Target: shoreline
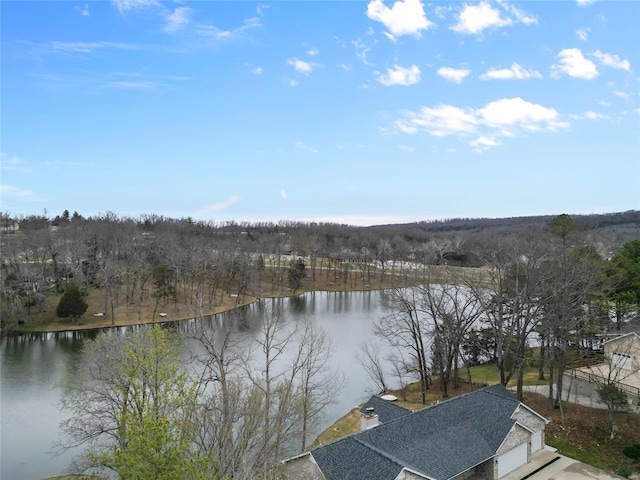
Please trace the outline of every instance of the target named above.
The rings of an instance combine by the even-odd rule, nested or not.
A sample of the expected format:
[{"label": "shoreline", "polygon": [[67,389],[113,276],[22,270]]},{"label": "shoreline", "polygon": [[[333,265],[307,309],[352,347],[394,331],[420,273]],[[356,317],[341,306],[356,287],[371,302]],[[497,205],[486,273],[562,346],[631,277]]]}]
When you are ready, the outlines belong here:
[{"label": "shoreline", "polygon": [[[69,323],[62,321],[40,325],[18,326],[10,332],[5,332],[2,336],[10,336],[28,334],[57,333],[97,330],[113,328],[181,322],[204,317],[212,316],[228,312],[238,308],[249,306],[262,299],[269,299],[280,298],[284,299],[297,297],[314,292],[341,293],[375,291],[385,290],[392,287],[386,286],[379,288],[315,289],[302,291],[296,294],[252,296],[246,295],[244,300],[240,301],[236,298],[229,297],[225,300],[231,300],[199,314],[190,314],[186,316],[181,315],[175,318],[171,316],[139,320],[135,319],[120,319],[112,323],[106,315],[101,317],[88,317],[92,319],[99,318],[100,320],[89,323],[82,322],[78,323]],[[132,317],[136,316],[134,311]]]},{"label": "shoreline", "polygon": [[[316,283],[315,278],[311,285],[304,285],[294,293],[291,288],[274,285],[266,279],[262,280],[256,289],[242,294],[233,293],[233,289],[218,298],[219,303],[208,309],[186,302],[155,304],[151,302],[123,304],[118,302],[110,314],[99,290],[95,289],[87,296],[89,308],[83,316],[73,321],[58,318],[52,315],[57,301],[55,297],[50,297],[44,311],[34,313],[28,323],[14,326],[11,330],[1,332],[1,337],[33,333],[54,333],[96,330],[100,329],[184,321],[202,317],[215,315],[253,304],[259,299],[296,297],[312,292],[321,292],[336,293],[378,291],[400,287],[407,287],[426,283],[449,281],[460,274],[469,275],[468,267],[452,267],[434,266],[430,276],[415,272],[408,273],[389,272],[385,275],[379,272],[372,273],[370,278],[352,278],[338,282],[342,272],[326,276]],[[480,279],[482,275],[481,269],[472,269],[472,274]],[[166,312],[166,316],[160,317],[155,315]]]},{"label": "shoreline", "polygon": [[[295,296],[293,294],[288,296],[273,296],[251,297],[251,299],[240,302],[236,302],[232,305],[222,305],[213,309],[212,311],[207,310],[201,314],[176,317],[167,316],[143,320],[119,320],[112,323],[110,320],[105,320],[94,323],[80,323],[74,324],[59,322],[25,327],[19,326],[12,331],[4,334],[8,336],[34,333],[38,334],[45,333],[60,333],[80,331],[85,331],[137,326],[189,321],[196,318],[212,316],[228,312],[238,308],[248,306],[263,298],[290,298]],[[96,318],[108,318],[105,316]],[[301,295],[309,292],[304,292],[299,295]]]}]

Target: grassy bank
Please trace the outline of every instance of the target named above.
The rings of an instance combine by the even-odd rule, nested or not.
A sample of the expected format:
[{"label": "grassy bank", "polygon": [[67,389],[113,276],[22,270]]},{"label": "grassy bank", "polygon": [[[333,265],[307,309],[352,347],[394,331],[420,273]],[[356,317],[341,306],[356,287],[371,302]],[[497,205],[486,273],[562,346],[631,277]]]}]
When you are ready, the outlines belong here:
[{"label": "grassy bank", "polygon": [[[420,284],[427,279],[422,272],[414,271],[394,272],[371,269],[366,274],[358,264],[344,265],[329,268],[317,269],[315,278],[311,278],[311,271],[296,290],[283,285],[283,278],[274,278],[273,272],[267,267],[253,287],[239,293],[239,286],[233,283],[227,291],[219,288],[210,309],[208,302],[199,303],[193,298],[183,293],[184,285],[180,286],[177,301],[157,301],[148,293],[142,302],[137,301],[138,295],[128,301],[123,289],[111,295],[116,299],[112,309],[103,289],[93,286],[88,287],[86,298],[88,308],[85,314],[74,320],[56,318],[55,312],[62,293],[49,292],[42,308],[32,307],[30,312],[25,308],[18,314],[23,323],[12,330],[19,333],[69,331],[186,320],[196,317],[220,313],[255,302],[258,298],[284,298],[312,291],[342,292],[385,289]],[[481,271],[476,269],[449,267],[433,267],[427,280],[434,282],[444,282],[459,277],[481,276]],[[160,317],[161,312],[167,315]]]}]

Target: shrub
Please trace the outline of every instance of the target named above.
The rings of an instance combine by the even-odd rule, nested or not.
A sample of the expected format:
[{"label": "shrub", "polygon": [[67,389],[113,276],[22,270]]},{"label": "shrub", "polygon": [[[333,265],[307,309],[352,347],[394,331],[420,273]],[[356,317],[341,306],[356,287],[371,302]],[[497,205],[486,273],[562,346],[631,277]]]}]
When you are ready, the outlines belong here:
[{"label": "shrub", "polygon": [[624,447],[622,451],[624,455],[635,460],[639,460],[640,458],[640,443],[634,443],[625,447]]},{"label": "shrub", "polygon": [[622,477],[628,478],[631,474],[631,472],[628,468],[624,467],[620,467],[616,472],[616,474]]}]

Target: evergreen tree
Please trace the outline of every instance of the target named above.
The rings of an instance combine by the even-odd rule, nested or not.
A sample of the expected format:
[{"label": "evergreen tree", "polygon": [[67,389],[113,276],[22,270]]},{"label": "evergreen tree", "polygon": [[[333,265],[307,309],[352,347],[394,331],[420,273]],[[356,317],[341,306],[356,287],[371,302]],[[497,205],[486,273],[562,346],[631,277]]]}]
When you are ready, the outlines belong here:
[{"label": "evergreen tree", "polygon": [[300,258],[296,261],[293,261],[290,266],[288,270],[288,277],[289,285],[293,290],[293,295],[301,285],[302,279],[307,277],[306,276],[305,262]]},{"label": "evergreen tree", "polygon": [[617,325],[618,330],[621,327],[624,315],[630,311],[637,310],[640,306],[640,240],[634,240],[624,244],[621,248],[614,253],[610,261],[607,273],[610,280],[610,288],[608,292],[608,296],[615,306]]},{"label": "evergreen tree", "polygon": [[56,310],[56,315],[61,318],[71,317],[72,319],[79,317],[85,313],[88,307],[78,286],[74,283],[69,283],[66,290],[61,298]]}]

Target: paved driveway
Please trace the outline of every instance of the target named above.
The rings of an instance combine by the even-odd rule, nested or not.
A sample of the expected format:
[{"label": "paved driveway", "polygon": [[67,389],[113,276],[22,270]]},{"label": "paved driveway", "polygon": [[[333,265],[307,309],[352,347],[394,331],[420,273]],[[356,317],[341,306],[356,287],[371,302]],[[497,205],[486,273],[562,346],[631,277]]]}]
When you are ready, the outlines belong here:
[{"label": "paved driveway", "polygon": [[[531,461],[526,465],[512,472],[500,480],[520,480],[524,477],[530,480],[624,480],[623,477],[612,474],[549,450],[544,450],[534,454]],[[539,468],[541,468],[537,473],[531,474]]]}]

